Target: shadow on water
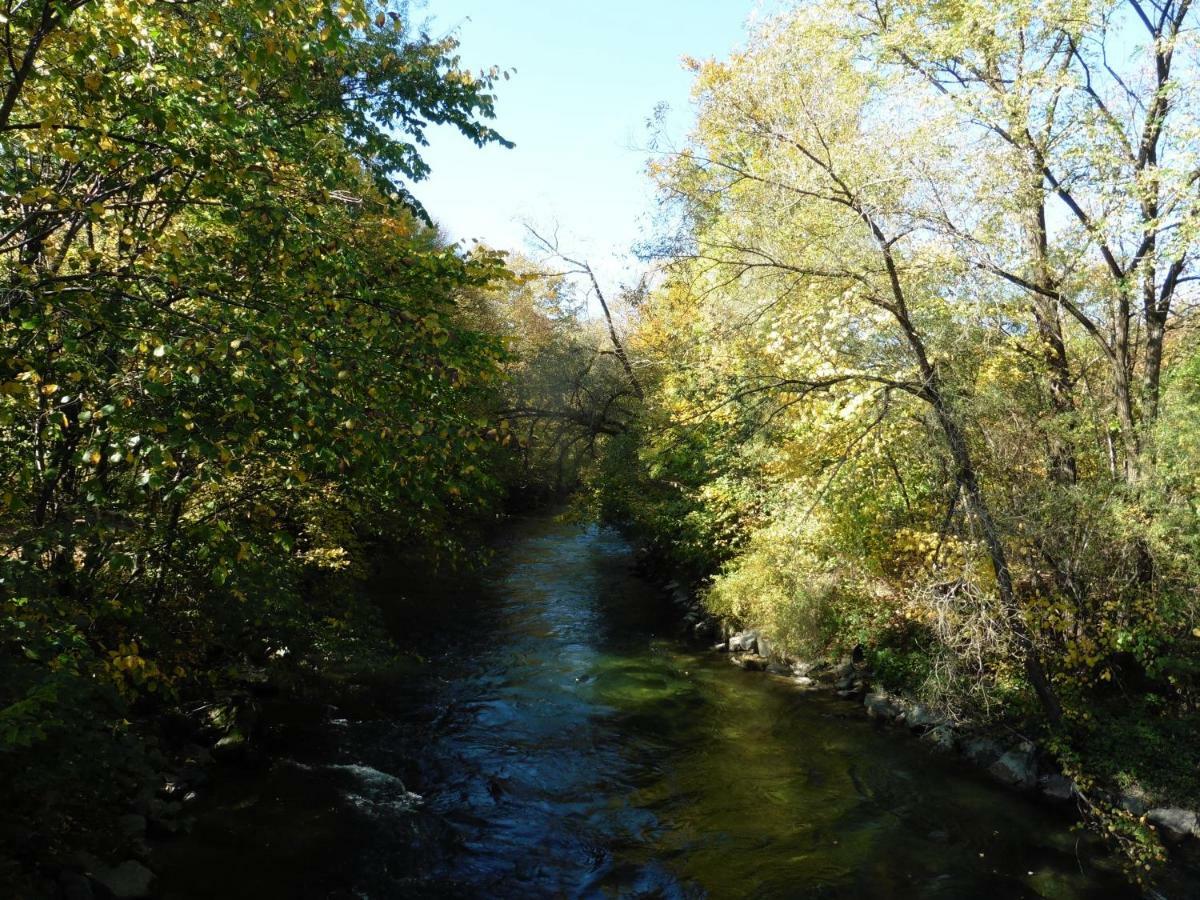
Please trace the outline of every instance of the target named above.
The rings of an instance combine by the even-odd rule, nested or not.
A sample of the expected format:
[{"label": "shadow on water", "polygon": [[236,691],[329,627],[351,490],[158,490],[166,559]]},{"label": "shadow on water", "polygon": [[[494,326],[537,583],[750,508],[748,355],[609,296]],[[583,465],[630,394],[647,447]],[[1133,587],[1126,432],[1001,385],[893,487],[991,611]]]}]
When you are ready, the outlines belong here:
[{"label": "shadow on water", "polygon": [[677,642],[661,601],[633,574],[630,547],[614,532],[539,518],[513,524],[473,602],[429,599],[436,612],[417,639],[426,663],[396,687],[381,716],[334,711],[289,735],[289,755],[263,772],[220,780],[191,838],[164,850],[162,896],[182,900],[201,897],[531,897],[1088,898],[1135,896],[1088,839],[1069,829],[1070,821],[931,755],[911,741],[880,731],[849,705],[739,670]]}]

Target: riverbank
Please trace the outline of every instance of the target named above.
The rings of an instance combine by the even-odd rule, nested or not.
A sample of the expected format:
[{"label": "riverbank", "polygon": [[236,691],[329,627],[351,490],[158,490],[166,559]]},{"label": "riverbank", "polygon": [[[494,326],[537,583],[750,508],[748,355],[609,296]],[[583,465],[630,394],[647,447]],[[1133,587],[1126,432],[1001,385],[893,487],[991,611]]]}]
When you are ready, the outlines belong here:
[{"label": "riverbank", "polygon": [[[1101,779],[1081,769],[1070,770],[1061,764],[1065,748],[1040,724],[1002,712],[988,723],[959,718],[919,699],[879,687],[861,649],[840,659],[803,659],[787,653],[760,629],[725,620],[707,609],[700,595],[658,571],[657,583],[673,605],[687,638],[725,656],[731,664],[744,671],[759,672],[803,691],[818,691],[861,706],[865,717],[910,735],[933,754],[956,757],[1009,789],[1035,796],[1054,806],[1072,809],[1126,855],[1132,879],[1150,889],[1152,863],[1165,864],[1169,853],[1178,871],[1165,876],[1180,890],[1194,890],[1200,897],[1200,887],[1188,888],[1186,870],[1200,871],[1200,812],[1169,795]],[[1144,842],[1143,829],[1162,842]]]},{"label": "riverbank", "polygon": [[[0,831],[0,895],[25,900],[96,900],[160,896],[161,853],[179,840],[185,840],[215,795],[228,798],[244,788],[251,797],[260,779],[290,753],[292,745],[328,731],[328,710],[344,710],[343,715],[382,716],[389,697],[424,664],[415,647],[397,641],[399,622],[419,629],[432,593],[444,600],[456,587],[448,578],[438,577],[412,553],[375,552],[373,574],[323,583],[322,590],[335,592],[338,618],[325,618],[278,650],[251,659],[239,654],[210,665],[215,677],[209,682],[192,685],[186,695],[164,696],[126,707],[120,731],[97,736],[92,759],[78,760],[73,754],[44,763],[29,774],[52,774],[43,807]],[[393,591],[389,607],[373,595],[394,567],[401,567],[421,589],[404,600]],[[316,610],[331,605],[325,595],[311,599]],[[71,816],[57,815],[55,809],[70,808]]]}]

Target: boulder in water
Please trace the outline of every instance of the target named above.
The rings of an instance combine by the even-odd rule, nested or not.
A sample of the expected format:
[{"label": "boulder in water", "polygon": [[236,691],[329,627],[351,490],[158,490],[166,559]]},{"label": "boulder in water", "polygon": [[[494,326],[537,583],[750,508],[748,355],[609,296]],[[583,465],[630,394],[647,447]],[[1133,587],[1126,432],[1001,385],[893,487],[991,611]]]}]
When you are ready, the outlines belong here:
[{"label": "boulder in water", "polygon": [[963,754],[970,761],[976,765],[983,767],[989,766],[997,760],[1003,754],[1001,749],[992,739],[980,737],[965,742],[963,746]]},{"label": "boulder in water", "polygon": [[889,697],[883,693],[874,692],[866,695],[863,702],[869,717],[890,721],[895,719],[900,712],[900,707]]},{"label": "boulder in water", "polygon": [[919,731],[923,731],[934,727],[942,723],[942,719],[938,716],[926,704],[914,703],[906,710],[905,721],[909,728]]},{"label": "boulder in water", "polygon": [[731,656],[731,661],[739,667],[748,671],[763,671],[767,668],[768,660],[754,653],[742,653]]},{"label": "boulder in water", "polygon": [[1027,790],[1037,785],[1037,771],[1034,745],[1025,742],[1018,746],[1004,753],[988,767],[989,773],[999,780],[1011,786]]},{"label": "boulder in water", "polygon": [[1148,821],[1157,827],[1165,836],[1174,841],[1178,841],[1191,837],[1200,837],[1200,819],[1195,811],[1179,808],[1167,808],[1161,807],[1150,809],[1146,814]]},{"label": "boulder in water", "polygon": [[1039,788],[1044,795],[1056,800],[1070,800],[1075,795],[1076,789],[1073,781],[1065,776],[1057,773],[1050,773],[1039,778]]},{"label": "boulder in water", "polygon": [[948,753],[954,752],[957,746],[957,738],[953,729],[948,725],[943,724],[936,726],[923,734],[920,738],[932,746],[935,750]]},{"label": "boulder in water", "polygon": [[757,631],[749,630],[731,636],[728,640],[728,649],[732,652],[746,652],[753,653],[757,652],[759,635]]}]

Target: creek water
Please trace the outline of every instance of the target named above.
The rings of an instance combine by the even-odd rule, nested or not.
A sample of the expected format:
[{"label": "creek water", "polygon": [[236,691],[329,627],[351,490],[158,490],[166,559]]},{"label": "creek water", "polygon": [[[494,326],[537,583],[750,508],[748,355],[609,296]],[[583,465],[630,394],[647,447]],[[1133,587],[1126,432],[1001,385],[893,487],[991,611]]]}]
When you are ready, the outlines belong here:
[{"label": "creek water", "polygon": [[381,715],[333,709],[290,738],[288,753],[263,770],[219,777],[200,805],[194,834],[156,853],[163,898],[620,897],[943,898],[1113,898],[1133,896],[1111,862],[1061,814],[997,786],[892,729],[877,728],[856,705],[799,689],[784,680],[737,670],[719,656],[681,643],[659,596],[634,573],[630,546],[613,531],[542,517],[512,524],[473,604],[448,604],[419,641],[424,662],[396,685]]}]

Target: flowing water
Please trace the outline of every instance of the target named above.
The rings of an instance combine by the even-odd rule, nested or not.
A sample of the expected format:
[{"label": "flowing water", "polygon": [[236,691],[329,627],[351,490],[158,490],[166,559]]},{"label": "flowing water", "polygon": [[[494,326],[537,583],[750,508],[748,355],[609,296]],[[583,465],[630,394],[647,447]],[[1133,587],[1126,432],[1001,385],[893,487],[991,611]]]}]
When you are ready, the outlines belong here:
[{"label": "flowing water", "polygon": [[680,643],[660,598],[633,573],[630,547],[614,532],[541,518],[513,524],[475,604],[446,604],[442,621],[419,640],[425,662],[397,687],[384,715],[357,716],[335,709],[266,771],[222,779],[202,806],[194,835],[159,852],[163,898],[452,897],[1116,898],[1133,895],[1091,842],[1070,829],[1070,820],[929,752],[915,740],[869,722],[858,707],[766,676],[741,672],[720,657]]}]

